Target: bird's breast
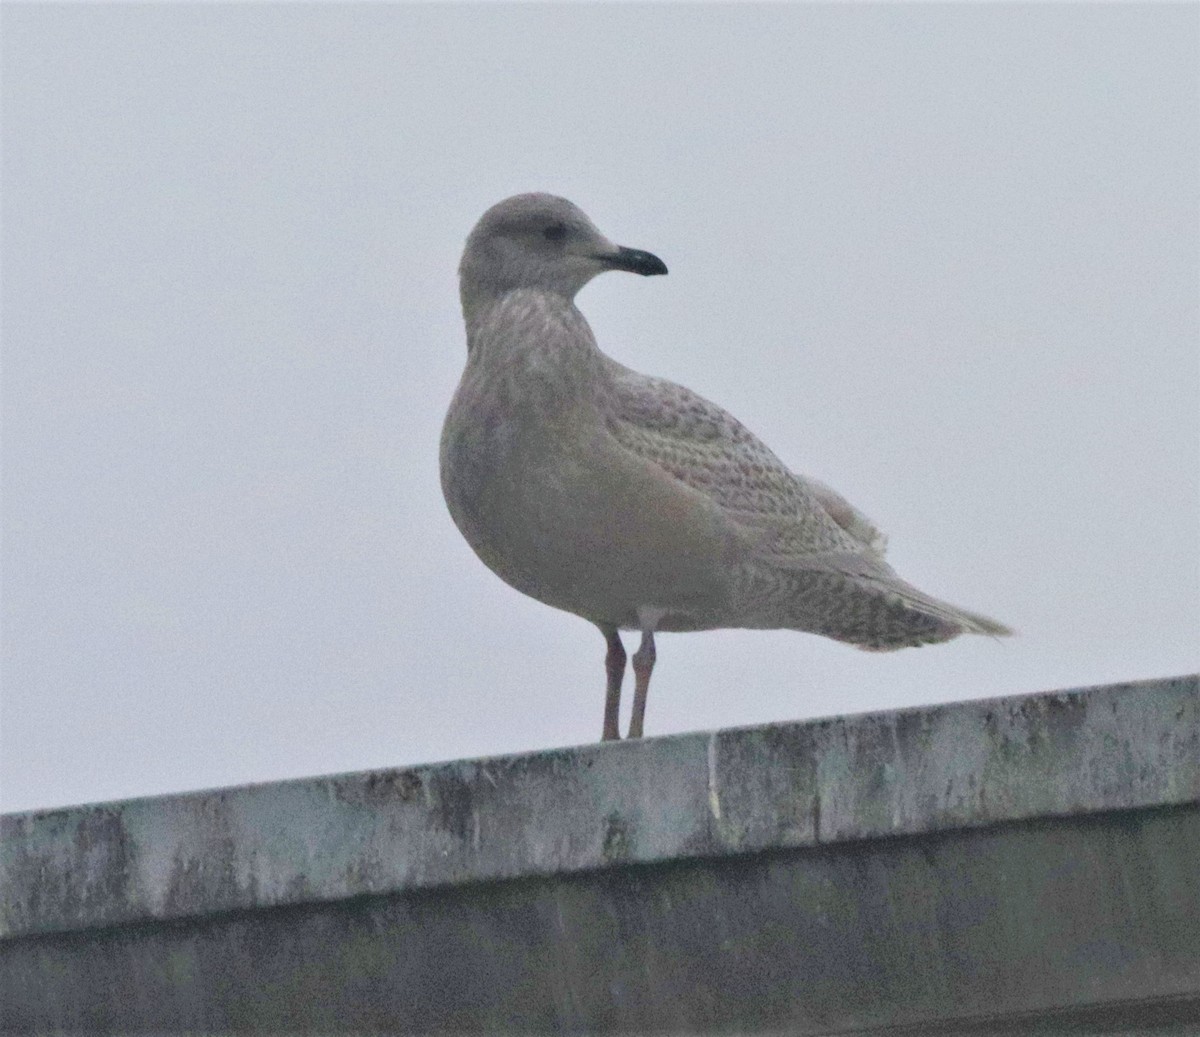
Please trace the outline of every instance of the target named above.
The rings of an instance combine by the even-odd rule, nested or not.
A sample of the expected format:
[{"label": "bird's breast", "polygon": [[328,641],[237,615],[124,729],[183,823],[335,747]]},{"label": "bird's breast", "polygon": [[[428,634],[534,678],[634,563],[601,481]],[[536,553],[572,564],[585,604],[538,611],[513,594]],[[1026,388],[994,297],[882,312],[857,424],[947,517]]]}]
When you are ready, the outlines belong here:
[{"label": "bird's breast", "polygon": [[[476,334],[464,375],[446,417],[441,444],[441,471],[444,494],[455,523],[480,558],[506,582],[541,601],[602,623],[635,624],[638,607],[649,605],[664,608],[724,600],[726,595],[720,559],[729,552],[730,539],[724,518],[714,504],[620,447],[606,420],[612,386],[606,360],[566,317],[560,326],[548,317],[538,336],[523,336],[501,321],[495,334]],[[535,307],[530,312],[541,319],[546,314]]]},{"label": "bird's breast", "polygon": [[659,493],[659,483],[643,462],[631,462],[618,452],[601,416],[582,407],[563,421],[540,423],[510,410],[480,406],[481,395],[470,392],[452,407],[443,432],[441,462],[443,488],[453,520],[479,557],[506,582],[538,600],[600,622],[633,625],[640,605],[690,609],[689,602],[717,603],[725,599],[724,579],[715,561],[727,552],[727,540],[714,509],[699,507],[694,496]]}]

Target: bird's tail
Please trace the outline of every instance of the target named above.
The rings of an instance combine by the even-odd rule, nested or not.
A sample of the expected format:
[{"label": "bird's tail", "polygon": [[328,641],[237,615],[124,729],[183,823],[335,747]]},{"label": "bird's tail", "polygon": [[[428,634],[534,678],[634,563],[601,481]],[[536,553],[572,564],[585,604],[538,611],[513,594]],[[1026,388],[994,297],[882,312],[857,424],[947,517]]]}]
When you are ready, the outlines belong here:
[{"label": "bird's tail", "polygon": [[947,641],[965,632],[998,637],[1012,635],[1012,629],[986,616],[963,609],[933,597],[906,583],[884,564],[869,559],[866,568],[838,564],[780,568],[754,574],[760,608],[755,610],[765,621],[748,625],[782,627],[812,632],[876,652]]},{"label": "bird's tail", "polygon": [[898,579],[879,588],[866,588],[867,594],[875,599],[873,620],[868,626],[869,636],[864,640],[850,641],[865,650],[888,651],[905,647],[946,641],[965,633],[979,634],[994,637],[1010,636],[1013,632],[1009,627],[981,614],[966,610],[928,595]]}]

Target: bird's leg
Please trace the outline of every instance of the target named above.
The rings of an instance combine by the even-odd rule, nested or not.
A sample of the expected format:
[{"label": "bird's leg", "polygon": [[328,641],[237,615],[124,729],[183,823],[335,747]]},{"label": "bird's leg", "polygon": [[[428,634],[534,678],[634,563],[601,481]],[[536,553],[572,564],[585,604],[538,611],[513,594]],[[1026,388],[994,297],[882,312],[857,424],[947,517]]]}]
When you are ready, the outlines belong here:
[{"label": "bird's leg", "polygon": [[633,657],[632,662],[635,679],[635,690],[629,732],[629,738],[642,738],[644,717],[649,681],[656,657],[653,630],[643,630],[640,647]]},{"label": "bird's leg", "polygon": [[602,740],[616,740],[620,739],[618,721],[622,682],[627,658],[625,650],[615,627],[600,628],[606,639],[608,648],[605,661],[607,684],[604,720]]}]

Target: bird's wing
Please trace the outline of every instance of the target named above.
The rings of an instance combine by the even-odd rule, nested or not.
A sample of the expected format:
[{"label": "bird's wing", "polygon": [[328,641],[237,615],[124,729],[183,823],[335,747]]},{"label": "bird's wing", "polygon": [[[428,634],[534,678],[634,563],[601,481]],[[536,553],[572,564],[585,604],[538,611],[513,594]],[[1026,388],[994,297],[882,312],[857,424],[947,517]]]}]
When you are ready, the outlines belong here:
[{"label": "bird's wing", "polygon": [[829,486],[817,480],[802,476],[795,476],[806,484],[832,518],[846,531],[877,555],[882,556],[886,553],[887,537],[867,516]]},{"label": "bird's wing", "polygon": [[1002,624],[929,596],[901,579],[883,558],[885,536],[860,512],[825,484],[794,474],[751,432],[724,410],[690,390],[665,380],[652,378],[613,365],[614,394],[607,426],[623,450],[652,464],[708,498],[755,538],[754,563],[745,570],[738,625],[806,629],[873,649],[883,650],[947,639],[965,631],[1001,636],[1010,632]]},{"label": "bird's wing", "polygon": [[814,555],[849,553],[882,557],[885,538],[863,514],[824,484],[792,473],[763,442],[728,412],[689,389],[669,381],[640,374],[613,362],[612,371],[613,396],[608,416],[609,430],[625,450],[651,462],[683,483],[704,494],[740,524],[770,531],[764,547],[771,555],[796,558]]}]

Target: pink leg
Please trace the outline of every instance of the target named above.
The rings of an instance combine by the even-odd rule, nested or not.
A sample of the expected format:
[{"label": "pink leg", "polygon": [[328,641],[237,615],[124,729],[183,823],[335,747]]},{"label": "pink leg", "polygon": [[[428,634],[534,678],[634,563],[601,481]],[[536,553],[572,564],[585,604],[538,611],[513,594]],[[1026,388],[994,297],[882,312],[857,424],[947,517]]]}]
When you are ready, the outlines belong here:
[{"label": "pink leg", "polygon": [[618,721],[622,682],[627,659],[625,651],[616,628],[601,628],[606,639],[608,648],[605,663],[607,682],[605,709],[602,740],[616,740],[620,739]]},{"label": "pink leg", "polygon": [[629,733],[629,738],[642,738],[644,718],[649,683],[656,656],[653,631],[643,631],[640,647],[633,657],[632,661],[635,678],[635,689]]}]

